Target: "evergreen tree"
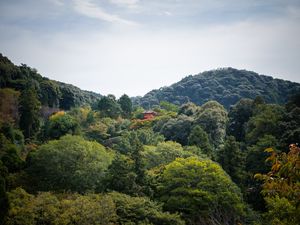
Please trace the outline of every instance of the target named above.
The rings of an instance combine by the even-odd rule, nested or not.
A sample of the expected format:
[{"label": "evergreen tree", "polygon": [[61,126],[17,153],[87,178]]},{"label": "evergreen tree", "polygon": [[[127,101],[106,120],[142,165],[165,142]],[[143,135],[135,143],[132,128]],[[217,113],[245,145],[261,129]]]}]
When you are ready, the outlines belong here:
[{"label": "evergreen tree", "polygon": [[245,140],[246,131],[247,123],[253,114],[254,105],[253,100],[249,99],[241,99],[240,101],[230,108],[229,115],[228,113],[229,120],[227,128],[227,135],[231,135],[235,137],[237,141],[241,142]]},{"label": "evergreen tree", "polygon": [[212,147],[210,143],[209,144],[209,139],[207,133],[200,127],[202,126],[196,125],[192,130],[188,138],[188,144],[191,145],[195,145],[201,149],[203,153],[208,154],[206,155],[211,155],[212,151]]},{"label": "evergreen tree", "polygon": [[122,110],[122,113],[123,117],[128,118],[132,117],[131,116],[132,110],[132,102],[128,95],[124,94],[125,95],[122,95],[118,101],[119,104]]},{"label": "evergreen tree", "polygon": [[111,95],[107,95],[109,96],[105,96],[99,100],[98,104],[98,108],[102,116],[105,117],[117,118],[120,114],[121,112],[121,108],[119,104],[117,102],[115,98],[115,96]]},{"label": "evergreen tree", "polygon": [[39,100],[38,99],[37,92],[32,88],[28,88],[23,91],[20,97],[20,127],[23,132],[25,137],[28,138],[32,137],[38,130],[40,126],[39,114],[41,106],[41,104]]},{"label": "evergreen tree", "polygon": [[233,136],[229,136],[226,140],[224,146],[218,153],[218,161],[222,166],[225,171],[229,174],[234,182],[240,185],[242,181],[245,174],[244,169],[244,158],[245,158],[240,149],[240,145],[235,139]]},{"label": "evergreen tree", "polygon": [[134,161],[129,157],[121,154],[117,154],[108,169],[107,180],[107,189],[117,191],[122,193],[134,195],[137,191],[138,186],[136,183],[137,174],[134,171]]},{"label": "evergreen tree", "polygon": [[136,134],[132,137],[131,141],[131,145],[132,149],[131,152],[131,156],[134,161],[134,171],[137,175],[137,183],[141,185],[145,184],[144,183],[145,172],[144,165],[142,161],[142,156],[141,154],[143,150],[143,146],[141,142],[139,140]]},{"label": "evergreen tree", "polygon": [[1,160],[0,161],[0,224],[3,224],[3,222],[7,213],[8,209],[8,201],[6,192],[7,187],[6,180],[8,174],[8,170],[7,169],[3,164]]}]

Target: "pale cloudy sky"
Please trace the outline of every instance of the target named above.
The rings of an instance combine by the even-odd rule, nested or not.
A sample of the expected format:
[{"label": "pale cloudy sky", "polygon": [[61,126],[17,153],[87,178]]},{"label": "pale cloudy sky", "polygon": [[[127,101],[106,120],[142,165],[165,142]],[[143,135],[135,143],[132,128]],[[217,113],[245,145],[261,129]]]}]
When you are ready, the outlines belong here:
[{"label": "pale cloudy sky", "polygon": [[196,74],[202,71],[224,67],[252,70],[261,74],[271,75],[275,77],[300,82],[300,0],[0,0],[0,52],[8,57],[16,64],[24,63],[37,69],[43,76],[73,84],[83,89],[90,90],[103,94],[113,93],[117,96],[126,93],[131,96],[142,95],[153,89],[171,84],[190,74]]}]

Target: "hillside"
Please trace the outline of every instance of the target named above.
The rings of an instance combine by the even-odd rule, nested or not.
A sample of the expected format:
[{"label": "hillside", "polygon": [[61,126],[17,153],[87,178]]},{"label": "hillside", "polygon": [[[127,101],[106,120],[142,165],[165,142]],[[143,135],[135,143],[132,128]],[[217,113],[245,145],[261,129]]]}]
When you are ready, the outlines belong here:
[{"label": "hillside", "polygon": [[47,106],[56,108],[69,109],[72,107],[80,106],[88,104],[92,104],[100,99],[101,95],[93,92],[81,90],[81,89],[73,85],[51,80],[47,78],[42,76],[38,73],[36,69],[31,68],[24,64],[21,64],[21,66],[17,66],[12,63],[8,58],[4,56],[0,52],[0,88],[12,88],[16,90],[21,91],[27,88],[28,86],[33,87],[37,90],[40,100],[43,106]]},{"label": "hillside", "polygon": [[[168,102],[162,102],[146,114],[143,108],[133,106],[131,99],[125,94],[118,99],[112,95],[103,96],[82,90],[74,86],[42,77],[36,70],[25,65],[17,66],[1,55],[0,62],[0,225],[78,224],[82,225],[115,224],[192,225],[199,224],[203,225],[228,224],[260,225],[267,224],[299,225],[300,187],[299,165],[300,148],[298,144],[300,137],[300,94],[292,96],[286,105],[270,104],[260,100],[243,99],[228,110],[216,101],[209,101],[199,106],[191,103],[177,106]],[[253,97],[260,93],[268,101],[284,102],[286,97],[294,91],[299,90],[299,84],[258,75],[252,72],[240,71],[229,68],[187,77],[172,86],[153,91],[140,99],[147,108],[147,96],[154,105],[161,99],[179,103],[191,100],[199,104],[213,98],[228,106],[242,96]],[[84,107],[91,103],[95,107]]]},{"label": "hillside", "polygon": [[232,68],[223,68],[204,72],[193,76],[191,75],[186,77],[180,81],[170,86],[151,91],[142,97],[133,98],[135,104],[138,104],[146,108],[154,105],[158,105],[160,101],[167,101],[179,105],[190,101],[200,105],[210,100],[216,100],[227,108],[228,108],[242,98],[249,98],[253,99],[257,96],[262,96],[266,102],[281,104],[285,103],[291,94],[300,91],[300,84],[279,79],[275,79],[269,76],[260,75],[254,72],[243,70],[239,70]]}]

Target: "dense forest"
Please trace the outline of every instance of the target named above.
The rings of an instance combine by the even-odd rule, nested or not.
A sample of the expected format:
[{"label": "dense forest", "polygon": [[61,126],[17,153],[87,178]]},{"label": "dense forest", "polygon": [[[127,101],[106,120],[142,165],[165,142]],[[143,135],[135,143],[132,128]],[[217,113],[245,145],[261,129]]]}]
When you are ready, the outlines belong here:
[{"label": "dense forest", "polygon": [[168,87],[164,87],[157,90],[153,90],[146,94],[146,96],[134,98],[134,103],[142,105],[144,107],[151,107],[157,105],[162,101],[166,101],[177,105],[181,105],[190,102],[201,105],[208,101],[213,100],[217,101],[227,109],[228,109],[238,101],[243,98],[248,98],[253,99],[257,96],[261,96],[268,103],[284,104],[291,95],[300,91],[300,84],[273,78],[269,76],[259,75],[253,72],[244,70],[239,70],[232,68],[223,68],[221,69],[207,71],[194,76],[191,75],[186,77],[180,81]]},{"label": "dense forest", "polygon": [[216,70],[188,77],[170,87],[151,92],[142,98],[131,98],[125,94],[118,99],[113,95],[102,96],[73,86],[44,78],[35,70],[25,65],[17,66],[1,55],[0,64],[0,224],[15,225],[39,225],[43,224],[68,225],[118,224],[123,225],[247,225],[300,225],[300,148],[298,144],[300,139],[300,84],[275,79],[250,72],[231,69]]},{"label": "dense forest", "polygon": [[88,91],[84,91],[70,84],[66,84],[58,81],[51,80],[45,77],[43,77],[38,73],[36,69],[30,67],[25,64],[21,64],[21,66],[17,66],[12,63],[8,58],[4,56],[0,52],[0,88],[10,88],[22,92],[23,90],[34,89],[37,93],[40,102],[43,107],[59,108],[61,109],[68,110],[75,107],[86,105],[91,105],[97,102],[102,96],[99,94]]}]

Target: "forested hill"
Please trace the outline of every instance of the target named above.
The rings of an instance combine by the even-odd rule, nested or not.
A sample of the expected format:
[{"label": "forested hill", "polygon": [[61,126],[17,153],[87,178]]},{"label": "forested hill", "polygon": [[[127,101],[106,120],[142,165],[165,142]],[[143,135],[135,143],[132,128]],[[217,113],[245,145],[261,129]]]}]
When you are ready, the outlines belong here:
[{"label": "forested hill", "polygon": [[243,70],[239,70],[232,68],[223,68],[220,69],[208,71],[193,76],[191,75],[186,77],[180,81],[170,86],[151,91],[142,97],[133,98],[134,103],[147,108],[154,105],[159,105],[159,101],[167,101],[179,105],[190,101],[196,104],[201,105],[210,100],[216,100],[227,108],[228,108],[242,98],[249,98],[253,99],[257,96],[262,96],[266,102],[281,104],[286,102],[290,95],[300,90],[300,84],[279,79],[275,79],[269,76],[260,75],[254,72]]},{"label": "forested hill", "polygon": [[47,78],[42,76],[38,73],[36,69],[31,68],[24,64],[21,64],[21,66],[17,66],[12,63],[8,58],[4,56],[0,53],[0,88],[12,88],[18,91],[22,91],[26,89],[34,87],[38,94],[40,102],[44,106],[48,106],[54,108],[70,109],[71,107],[75,107],[84,105],[88,104],[92,104],[96,102],[100,99],[101,95],[93,92],[81,90],[81,89],[73,85],[51,80]]}]

